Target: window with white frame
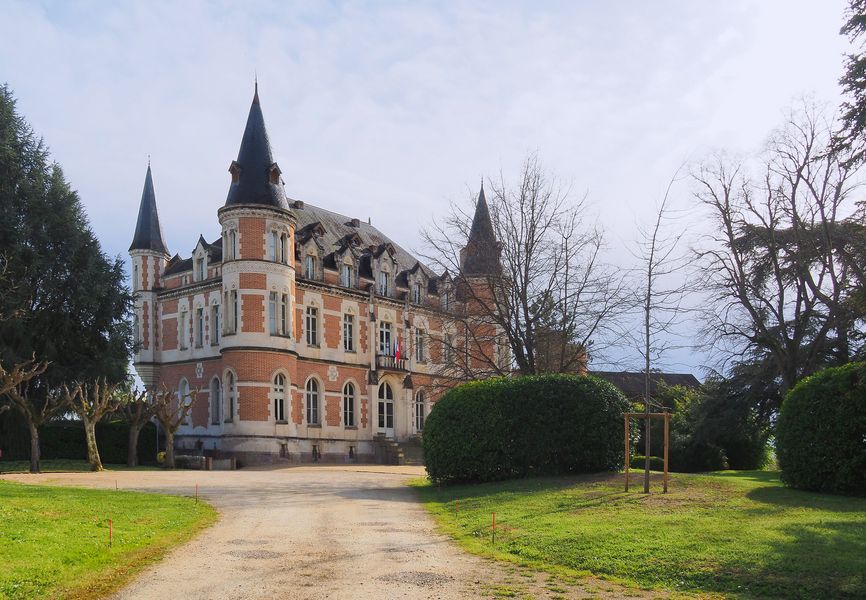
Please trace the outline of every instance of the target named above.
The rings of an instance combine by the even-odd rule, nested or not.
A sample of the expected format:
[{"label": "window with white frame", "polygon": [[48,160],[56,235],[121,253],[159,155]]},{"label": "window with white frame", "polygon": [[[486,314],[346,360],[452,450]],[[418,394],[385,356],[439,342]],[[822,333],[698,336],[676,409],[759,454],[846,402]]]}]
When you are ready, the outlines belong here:
[{"label": "window with white frame", "polygon": [[268,255],[269,259],[275,262],[279,262],[280,248],[280,244],[279,233],[276,231],[271,231],[268,237]]},{"label": "window with white frame", "polygon": [[414,421],[415,431],[419,433],[423,430],[425,421],[426,411],[425,394],[423,389],[417,391],[415,395],[415,400]]},{"label": "window with white frame", "polygon": [[391,323],[382,321],[379,327],[379,353],[382,355],[391,355]]},{"label": "window with white frame", "polygon": [[204,257],[200,257],[195,260],[195,281],[202,281],[206,279],[206,261]]},{"label": "window with white frame", "polygon": [[221,390],[221,384],[219,378],[216,377],[211,380],[209,398],[211,422],[212,425],[219,425],[221,421],[221,416],[220,414],[222,405]]},{"label": "window with white frame", "polygon": [[269,292],[269,308],[268,312],[269,318],[269,325],[270,335],[278,335],[278,314],[279,306],[278,308],[279,301],[277,292]]},{"label": "window with white frame", "polygon": [[179,333],[179,348],[183,350],[187,348],[187,311],[183,310],[180,314],[178,319]]},{"label": "window with white frame", "polygon": [[379,386],[378,395],[378,425],[380,429],[393,429],[394,425],[394,397],[392,388],[386,381]]},{"label": "window with white frame", "polygon": [[412,289],[412,301],[417,304],[422,303],[422,287],[420,283],[414,282]]},{"label": "window with white frame", "polygon": [[288,334],[288,295],[275,292],[270,292],[269,297],[269,314],[270,334],[284,336]]},{"label": "window with white frame", "polygon": [[274,418],[276,422],[286,422],[286,380],[283,374],[277,374],[274,380],[273,388],[274,410]]},{"label": "window with white frame", "polygon": [[233,229],[228,232],[224,249],[225,258],[228,260],[232,260],[238,258],[238,236],[236,231]]},{"label": "window with white frame", "polygon": [[220,304],[214,304],[211,308],[211,313],[210,320],[211,318],[210,330],[210,341],[211,345],[219,345],[221,326],[220,319]]},{"label": "window with white frame", "polygon": [[379,272],[378,291],[379,294],[385,296],[389,295],[390,285],[390,273],[383,270]]},{"label": "window with white frame", "polygon": [[280,297],[280,313],[278,327],[281,335],[289,335],[289,317],[290,313],[289,302],[289,295],[284,293]]},{"label": "window with white frame", "polygon": [[416,361],[420,362],[424,362],[426,360],[425,345],[425,330],[416,327],[415,332],[415,357]]},{"label": "window with white frame", "polygon": [[306,339],[307,346],[319,346],[318,321],[318,308],[309,306],[306,309],[305,321]]},{"label": "window with white frame", "polygon": [[354,340],[354,315],[350,314],[344,314],[343,321],[343,341],[344,351],[353,352],[355,351]]},{"label": "window with white frame", "polygon": [[316,279],[317,273],[317,257],[311,254],[306,254],[304,262],[304,277],[308,279]]},{"label": "window with white frame", "polygon": [[343,391],[343,421],[344,427],[355,427],[355,387],[351,382],[347,382],[344,386]]},{"label": "window with white frame", "polygon": [[341,264],[341,285],[348,288],[352,287],[353,276],[353,266],[349,264]]},{"label": "window with white frame", "polygon": [[316,379],[309,379],[306,384],[305,389],[306,413],[306,418],[307,424],[316,425],[320,424],[319,395],[319,385]]},{"label": "window with white frame", "polygon": [[238,328],[239,314],[238,294],[237,290],[231,290],[227,295],[228,312],[227,317],[227,333],[236,333]]},{"label": "window with white frame", "polygon": [[446,290],[442,297],[442,306],[443,310],[449,310],[451,306],[451,293]]},{"label": "window with white frame", "polygon": [[236,404],[237,400],[236,396],[237,392],[237,388],[234,374],[232,372],[228,372],[226,379],[226,408],[224,422],[233,422]]},{"label": "window with white frame", "polygon": [[453,362],[454,355],[453,354],[453,345],[452,336],[446,332],[443,337],[443,358],[445,363],[449,363]]},{"label": "window with white frame", "polygon": [[195,333],[195,344],[196,348],[200,348],[203,346],[204,324],[204,308],[200,307],[196,309],[195,323],[194,325]]}]

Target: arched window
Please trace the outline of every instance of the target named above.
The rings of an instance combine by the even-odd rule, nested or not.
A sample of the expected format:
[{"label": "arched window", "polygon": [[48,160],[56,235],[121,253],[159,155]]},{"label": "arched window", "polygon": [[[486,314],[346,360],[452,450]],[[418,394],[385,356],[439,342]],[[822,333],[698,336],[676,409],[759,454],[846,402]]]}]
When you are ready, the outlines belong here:
[{"label": "arched window", "polygon": [[274,417],[276,422],[285,422],[285,378],[282,374],[278,374],[275,378],[273,387],[274,409]]},{"label": "arched window", "polygon": [[394,412],[393,391],[390,385],[386,381],[379,386],[378,393],[378,423],[380,429],[393,429],[394,425]]},{"label": "arched window", "polygon": [[215,377],[211,382],[210,387],[210,403],[211,425],[220,425],[220,416],[222,404],[221,393],[221,384],[219,379]]},{"label": "arched window", "polygon": [[306,416],[307,424],[316,425],[320,424],[319,397],[319,387],[318,382],[314,379],[309,379],[306,384],[305,390],[306,408]]},{"label": "arched window", "polygon": [[232,422],[234,417],[236,400],[236,384],[234,374],[229,372],[226,379],[227,382],[226,387],[227,392],[226,395],[226,408],[224,422]]},{"label": "arched window", "polygon": [[426,414],[425,397],[424,390],[418,390],[415,396],[415,431],[419,433],[423,430]]},{"label": "arched window", "polygon": [[286,235],[282,234],[279,240],[279,262],[286,264],[288,261],[288,239]]},{"label": "arched window", "polygon": [[344,427],[355,427],[355,387],[351,382],[347,382],[343,389],[343,419]]}]

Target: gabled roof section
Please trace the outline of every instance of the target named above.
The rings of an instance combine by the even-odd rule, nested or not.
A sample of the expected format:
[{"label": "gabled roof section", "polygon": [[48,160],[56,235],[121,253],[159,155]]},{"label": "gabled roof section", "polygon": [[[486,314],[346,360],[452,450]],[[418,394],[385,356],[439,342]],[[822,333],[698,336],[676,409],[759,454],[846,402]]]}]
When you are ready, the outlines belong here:
[{"label": "gabled roof section", "polygon": [[[605,380],[616,386],[629,398],[643,397],[645,381],[643,372],[590,371],[589,374]],[[661,381],[670,386],[681,386],[697,390],[700,386],[700,382],[693,374],[685,373],[650,372],[650,394],[654,396]]]},{"label": "gabled roof section", "polygon": [[225,205],[265,205],[284,209],[288,208],[279,168],[274,161],[259,99],[256,82],[255,94],[250,108],[237,159],[231,163],[229,170],[233,176]]},{"label": "gabled roof section", "polygon": [[133,241],[128,250],[150,250],[160,252],[165,255],[170,254],[165,243],[158,214],[150,164],[148,164]]},{"label": "gabled roof section", "polygon": [[500,247],[496,238],[482,183],[467,243],[461,258],[461,267],[464,275],[474,276],[479,275],[493,275],[501,273],[500,252]]}]

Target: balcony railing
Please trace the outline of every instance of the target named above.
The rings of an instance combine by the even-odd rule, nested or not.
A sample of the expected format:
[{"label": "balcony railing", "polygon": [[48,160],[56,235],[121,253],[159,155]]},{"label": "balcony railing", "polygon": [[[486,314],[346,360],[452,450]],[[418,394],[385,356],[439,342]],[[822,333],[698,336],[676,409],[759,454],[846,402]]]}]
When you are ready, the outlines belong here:
[{"label": "balcony railing", "polygon": [[397,359],[393,356],[389,355],[377,354],[377,368],[382,369],[403,371],[407,370],[406,363],[406,359],[402,358]]}]

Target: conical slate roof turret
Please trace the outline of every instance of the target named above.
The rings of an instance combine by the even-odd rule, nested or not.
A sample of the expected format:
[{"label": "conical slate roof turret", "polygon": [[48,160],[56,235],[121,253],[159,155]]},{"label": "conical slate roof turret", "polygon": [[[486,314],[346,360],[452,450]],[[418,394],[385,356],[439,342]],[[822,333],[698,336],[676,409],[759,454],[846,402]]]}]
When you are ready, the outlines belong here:
[{"label": "conical slate roof turret", "polygon": [[225,205],[264,205],[288,209],[287,201],[280,176],[281,172],[274,160],[260,104],[256,83],[255,92],[237,158],[230,166],[229,170],[233,177]]},{"label": "conical slate roof turret", "polygon": [[157,209],[151,168],[149,163],[146,175],[134,237],[129,250],[152,250],[168,255],[168,250],[165,244]]},{"label": "conical slate roof turret", "polygon": [[467,243],[462,253],[462,270],[464,275],[492,275],[501,273],[500,255],[501,251],[499,244],[496,238],[482,182],[481,187]]}]

